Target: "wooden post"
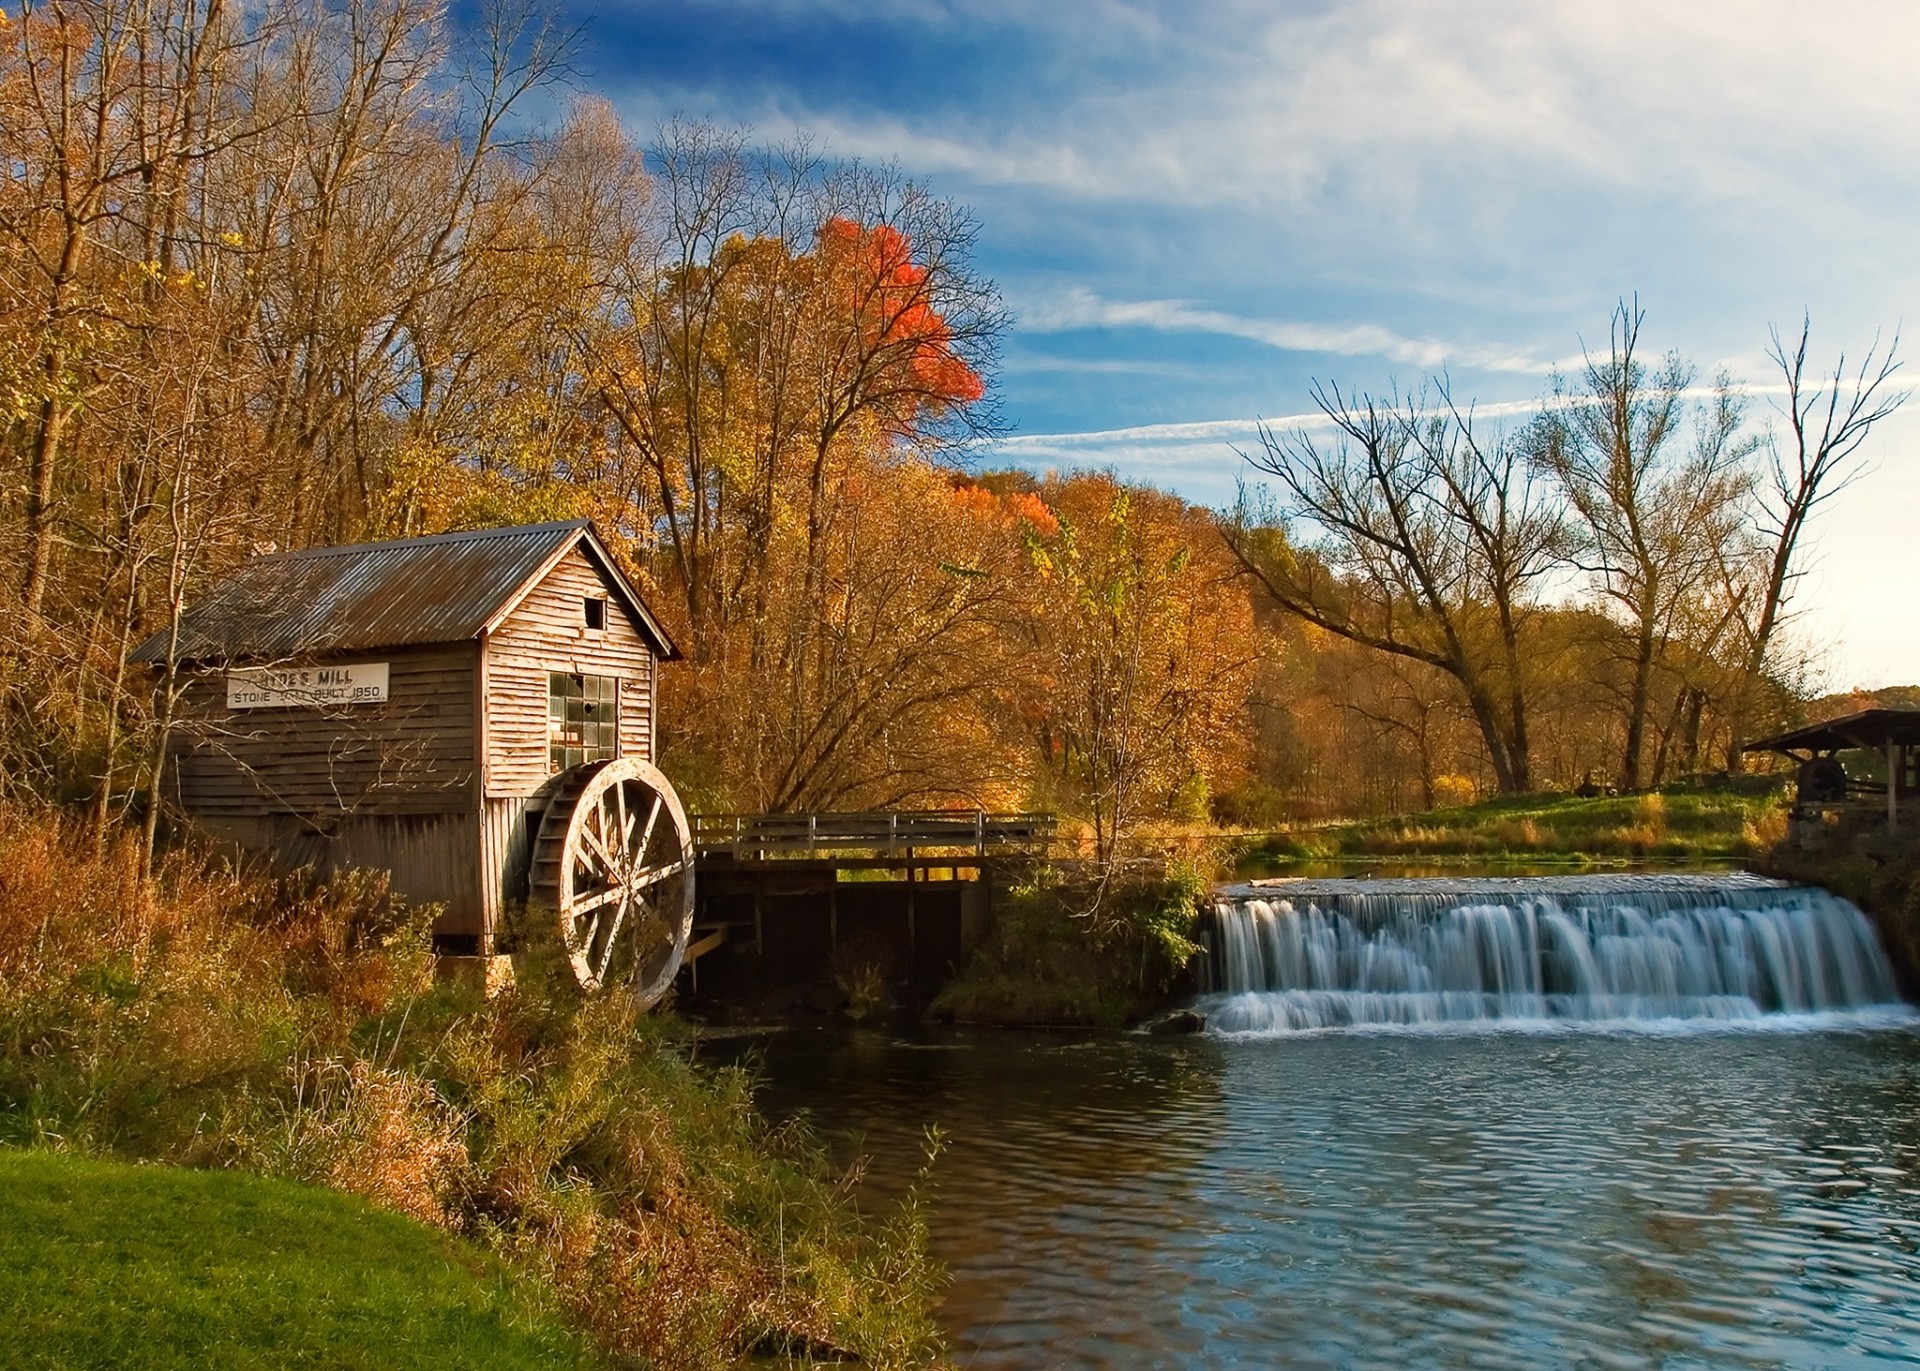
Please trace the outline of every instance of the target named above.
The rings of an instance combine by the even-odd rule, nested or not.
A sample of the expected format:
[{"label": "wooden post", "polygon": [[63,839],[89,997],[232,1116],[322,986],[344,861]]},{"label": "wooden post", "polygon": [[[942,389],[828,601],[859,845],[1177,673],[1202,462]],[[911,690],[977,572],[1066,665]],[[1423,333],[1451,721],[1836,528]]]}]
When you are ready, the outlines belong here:
[{"label": "wooden post", "polygon": [[908,864],[906,872],[908,885],[907,900],[907,924],[909,957],[908,974],[910,979],[917,960],[917,919],[915,871],[912,863],[913,849],[908,847]]},{"label": "wooden post", "polygon": [[1899,747],[1890,736],[1886,744],[1887,774],[1887,819],[1890,832],[1897,828],[1897,798],[1899,774]]}]

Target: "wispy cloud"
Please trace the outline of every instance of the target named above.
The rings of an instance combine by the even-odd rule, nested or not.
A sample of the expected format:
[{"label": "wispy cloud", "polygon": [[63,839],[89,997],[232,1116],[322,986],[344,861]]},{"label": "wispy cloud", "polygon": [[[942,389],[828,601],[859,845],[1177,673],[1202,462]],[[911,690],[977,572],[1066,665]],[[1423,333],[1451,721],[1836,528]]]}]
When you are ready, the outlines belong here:
[{"label": "wispy cloud", "polygon": [[[1205,450],[1209,455],[1259,441],[1263,430],[1276,434],[1321,431],[1335,427],[1333,420],[1320,410],[1269,417],[1245,417],[1134,426],[1099,430],[1010,436],[995,441],[990,448],[1025,465],[1050,461],[1071,465],[1113,465],[1121,453],[1136,457],[1149,452],[1160,454],[1162,463],[1181,463],[1180,450]],[[1575,402],[1545,397],[1479,403],[1460,399],[1461,414],[1476,422],[1525,417]],[[1734,385],[1734,392],[1745,398],[1781,396],[1788,392],[1784,383]],[[1705,400],[1718,393],[1713,385],[1694,385],[1680,392],[1683,399]]]},{"label": "wispy cloud", "polygon": [[1351,356],[1375,356],[1428,371],[1454,364],[1494,372],[1543,375],[1556,363],[1518,350],[1407,337],[1373,324],[1332,325],[1298,321],[1253,318],[1201,307],[1179,300],[1109,300],[1078,286],[1045,298],[1019,311],[1019,327],[1032,332],[1055,332],[1091,328],[1139,328],[1172,333],[1206,333],[1247,339],[1281,351]]}]

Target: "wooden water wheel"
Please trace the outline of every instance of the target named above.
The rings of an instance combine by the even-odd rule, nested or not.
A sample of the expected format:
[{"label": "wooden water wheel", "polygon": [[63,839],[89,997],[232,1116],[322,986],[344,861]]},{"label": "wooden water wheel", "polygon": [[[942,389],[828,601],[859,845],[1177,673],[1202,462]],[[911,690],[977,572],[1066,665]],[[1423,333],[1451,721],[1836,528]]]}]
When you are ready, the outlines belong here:
[{"label": "wooden water wheel", "polygon": [[683,808],[667,779],[652,765],[633,757],[573,767],[563,775],[546,811],[532,855],[531,892],[535,900],[556,911],[559,931],[579,984],[588,991],[626,982],[644,1008],[665,995],[678,971],[687,948],[694,908],[692,832]]}]

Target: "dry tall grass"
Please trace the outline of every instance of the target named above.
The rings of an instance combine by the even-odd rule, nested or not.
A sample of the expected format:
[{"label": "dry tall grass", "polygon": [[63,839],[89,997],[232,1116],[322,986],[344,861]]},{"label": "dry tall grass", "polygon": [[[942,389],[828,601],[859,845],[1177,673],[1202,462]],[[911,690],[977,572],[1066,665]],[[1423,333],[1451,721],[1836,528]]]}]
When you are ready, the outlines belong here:
[{"label": "dry tall grass", "polygon": [[427,914],[393,909],[376,883],[351,879],[317,887],[247,877],[199,856],[177,854],[143,882],[131,842],[96,844],[56,816],[0,810],[0,1141],[63,1147],[185,1164],[237,1166],[329,1185],[493,1246],[590,1329],[612,1357],[662,1367],[728,1366],[750,1351],[801,1356],[847,1353],[877,1366],[921,1364],[939,1352],[929,1311],[938,1286],[915,1203],[876,1220],[857,1212],[854,1177],[835,1174],[806,1134],[765,1124],[740,1071],[701,1069],[669,1021],[636,1015],[617,998],[582,1001],[551,967],[524,967],[513,993],[485,1001],[473,987],[433,981]]}]

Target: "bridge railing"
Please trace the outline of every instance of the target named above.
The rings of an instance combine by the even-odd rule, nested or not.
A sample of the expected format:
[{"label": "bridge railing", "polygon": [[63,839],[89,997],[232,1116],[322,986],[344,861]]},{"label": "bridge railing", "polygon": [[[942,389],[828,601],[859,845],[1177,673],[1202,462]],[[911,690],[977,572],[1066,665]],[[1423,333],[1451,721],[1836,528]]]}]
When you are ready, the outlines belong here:
[{"label": "bridge railing", "polygon": [[803,814],[696,814],[691,818],[697,855],[726,855],[737,861],[862,853],[878,857],[919,859],[942,856],[1045,855],[1054,839],[1056,817],[1045,813],[990,813],[983,811],[889,811]]}]

